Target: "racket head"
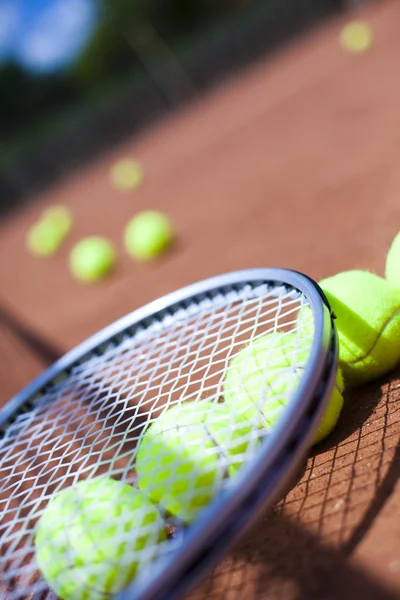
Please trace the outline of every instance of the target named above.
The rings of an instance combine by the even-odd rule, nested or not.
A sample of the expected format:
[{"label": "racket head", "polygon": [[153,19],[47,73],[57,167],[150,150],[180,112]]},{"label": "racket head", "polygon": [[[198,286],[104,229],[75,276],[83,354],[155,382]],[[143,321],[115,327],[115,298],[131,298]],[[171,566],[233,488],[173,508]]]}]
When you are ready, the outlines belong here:
[{"label": "racket head", "polygon": [[[290,480],[299,463],[303,460],[334,385],[336,370],[337,346],[332,313],[322,292],[314,282],[302,274],[282,269],[249,269],[212,278],[168,295],[130,314],[106,328],[64,356],[11,401],[0,413],[0,444],[13,444],[12,439],[21,435],[35,409],[38,397],[43,410],[47,411],[46,398],[52,398],[52,390],[65,386],[75,369],[88,364],[93,358],[106,356],[111,347],[120,348],[125,339],[132,340],[140,345],[150,330],[159,334],[207,313],[212,306],[217,311],[223,328],[224,313],[238,302],[283,301],[298,302],[298,309],[306,305],[312,310],[313,336],[303,374],[287,406],[250,464],[243,466],[227,488],[223,490],[179,538],[174,547],[152,567],[151,580],[146,571],[118,595],[119,599],[137,598],[148,599],[177,597],[189,589],[226,549],[257,517],[261,511],[271,506]],[[278,324],[275,316],[275,331]]]}]

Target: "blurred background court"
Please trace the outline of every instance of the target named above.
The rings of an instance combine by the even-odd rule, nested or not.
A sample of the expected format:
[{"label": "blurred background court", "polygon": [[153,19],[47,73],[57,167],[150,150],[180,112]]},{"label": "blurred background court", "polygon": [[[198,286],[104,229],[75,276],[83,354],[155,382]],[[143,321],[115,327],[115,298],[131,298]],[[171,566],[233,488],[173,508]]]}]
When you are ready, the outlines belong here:
[{"label": "blurred background court", "polygon": [[[316,280],[346,269],[361,268],[383,273],[386,252],[400,225],[400,3],[395,0],[352,2],[329,0],[0,0],[0,403],[7,401],[55,358],[113,320],[166,293],[197,280],[228,271],[257,266],[285,267],[305,272]],[[193,598],[311,600],[356,598],[390,600],[400,597],[400,373],[399,369],[384,380],[347,392],[345,409],[335,433],[315,450],[288,494],[198,588]],[[142,210],[158,209],[169,215],[176,233],[175,245],[160,259],[146,264],[134,262],[122,248],[122,230],[129,219]],[[111,239],[118,251],[117,269],[104,281],[84,286],[73,279],[68,269],[68,254],[79,238],[99,234]],[[26,251],[26,233],[45,208],[56,204],[70,207],[74,218],[71,232],[56,255],[40,259]],[[135,159],[144,167],[142,186],[124,194],[114,185],[109,172],[120,159]],[[373,36],[362,52],[351,52],[339,42],[343,25],[357,19],[367,24]]]}]

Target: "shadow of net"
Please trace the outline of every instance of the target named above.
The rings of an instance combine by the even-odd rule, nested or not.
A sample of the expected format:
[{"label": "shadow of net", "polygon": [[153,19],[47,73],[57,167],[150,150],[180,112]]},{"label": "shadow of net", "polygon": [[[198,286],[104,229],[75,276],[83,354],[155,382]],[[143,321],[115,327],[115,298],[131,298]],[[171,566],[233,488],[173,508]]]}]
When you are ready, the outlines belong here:
[{"label": "shadow of net", "polygon": [[346,559],[367,534],[389,497],[393,493],[400,476],[400,369],[396,370],[389,378],[347,392],[344,409],[337,429],[329,439],[314,450],[296,484],[279,503],[273,512],[260,521],[191,596],[192,600],[203,598],[238,600],[242,598],[260,598],[292,600],[305,598],[343,599],[360,597],[381,600],[395,600],[395,595],[367,574],[352,567]]}]

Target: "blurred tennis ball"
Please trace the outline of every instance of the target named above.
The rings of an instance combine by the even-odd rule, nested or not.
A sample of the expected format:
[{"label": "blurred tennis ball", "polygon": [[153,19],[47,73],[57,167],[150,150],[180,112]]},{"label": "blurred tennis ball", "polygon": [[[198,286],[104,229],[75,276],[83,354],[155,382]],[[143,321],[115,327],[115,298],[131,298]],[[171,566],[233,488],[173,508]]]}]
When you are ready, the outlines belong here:
[{"label": "blurred tennis ball", "polygon": [[140,569],[147,565],[156,557],[158,544],[166,538],[165,526],[158,511],[141,492],[124,483],[103,477],[97,479],[82,481],[52,497],[37,524],[35,534],[36,560],[43,577],[55,593],[64,600],[105,600],[129,584]]},{"label": "blurred tennis ball", "polygon": [[72,275],[81,282],[88,283],[94,282],[103,278],[115,267],[116,261],[116,253],[112,244],[105,238],[98,236],[92,236],[83,239],[76,244],[70,253],[69,264]]},{"label": "blurred tennis ball", "polygon": [[59,231],[52,224],[45,221],[41,222],[39,221],[30,227],[27,233],[26,242],[28,250],[33,256],[40,257],[47,257],[55,254],[59,248],[63,238]]},{"label": "blurred tennis ball", "polygon": [[385,274],[386,278],[391,285],[398,290],[400,290],[400,232],[394,239],[388,253],[386,261],[386,265]]},{"label": "blurred tennis ball", "polygon": [[140,213],[128,222],[125,228],[124,235],[124,242],[127,252],[135,259],[143,261],[155,258],[166,250],[171,244],[173,236],[173,231],[171,223],[167,216],[161,212],[153,211],[145,211]]},{"label": "blurred tennis ball", "polygon": [[[224,383],[224,394],[226,406],[231,406],[233,411],[238,411],[245,419],[256,421],[261,428],[272,428],[282,416],[282,412],[303,375],[304,368],[307,361],[312,341],[305,336],[285,333],[273,333],[261,336],[242,349],[231,361],[227,370]],[[340,369],[337,374],[336,383],[327,408],[319,426],[313,442],[315,445],[331,433],[336,424],[343,406],[343,390],[344,386],[342,374]]]},{"label": "blurred tennis ball", "polygon": [[72,227],[73,220],[71,211],[67,207],[61,206],[53,206],[45,210],[37,221],[29,229],[27,233],[26,240],[27,247],[30,253],[35,256],[42,257],[50,256],[56,253],[59,248]]},{"label": "blurred tennis ball", "polygon": [[210,401],[199,401],[178,405],[164,412],[146,431],[140,443],[137,454],[136,469],[140,489],[146,493],[152,501],[161,505],[170,513],[187,522],[191,522],[205,506],[209,504],[215,495],[221,488],[224,479],[236,473],[242,464],[246,452],[251,444],[257,443],[257,434],[253,432],[252,424],[243,421],[223,404],[216,404]]},{"label": "blurred tennis ball", "polygon": [[344,50],[350,53],[359,54],[363,53],[370,48],[373,42],[373,31],[371,26],[366,22],[357,20],[347,23],[341,30],[339,38],[340,44]]},{"label": "blurred tennis ball", "polygon": [[72,227],[73,223],[73,218],[72,211],[68,207],[61,205],[53,205],[46,209],[41,216],[41,220],[45,221],[52,224],[54,228],[58,230],[61,234],[65,235],[69,233]]},{"label": "blurred tennis ball", "polygon": [[137,189],[142,183],[144,179],[144,170],[142,165],[139,161],[127,158],[117,161],[112,167],[110,171],[110,176],[112,184],[118,191],[125,192],[131,191]]},{"label": "blurred tennis ball", "polygon": [[339,345],[339,361],[346,382],[353,384],[359,384],[370,381],[385,374],[397,365],[400,361],[400,294],[388,281],[372,273],[354,270],[340,273],[324,280],[320,284],[337,318],[335,322],[338,333]]}]

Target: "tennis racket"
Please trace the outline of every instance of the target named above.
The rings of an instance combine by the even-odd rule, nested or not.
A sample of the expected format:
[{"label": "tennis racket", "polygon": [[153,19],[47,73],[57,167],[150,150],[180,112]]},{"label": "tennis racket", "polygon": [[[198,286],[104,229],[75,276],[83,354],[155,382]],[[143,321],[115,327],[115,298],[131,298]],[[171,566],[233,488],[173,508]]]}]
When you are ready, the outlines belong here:
[{"label": "tennis racket", "polygon": [[[55,598],[58,594],[73,598],[158,600],[183,597],[237,539],[284,492],[307,453],[335,383],[337,351],[334,316],[320,287],[305,275],[283,269],[251,269],[215,277],[170,294],[122,318],[65,355],[0,411],[0,505],[1,509],[0,590],[2,598]],[[118,511],[107,505],[99,512],[94,505],[90,514],[103,515],[95,531],[89,517],[86,523],[79,491],[81,483],[109,478],[139,489],[158,511],[167,535],[139,548],[137,527],[118,524]],[[48,554],[53,554],[53,577],[38,559],[37,531],[50,505],[67,490],[78,490],[74,513],[69,505],[65,523],[58,523],[66,537],[62,544],[69,561],[67,567],[54,548],[54,538],[49,531]],[[80,570],[76,570],[74,538],[77,518],[86,550],[78,549]],[[102,542],[113,533],[116,539],[108,540],[109,555],[98,558]],[[115,576],[89,576],[91,567],[96,568]],[[131,563],[136,565],[124,579],[124,568]]]}]

